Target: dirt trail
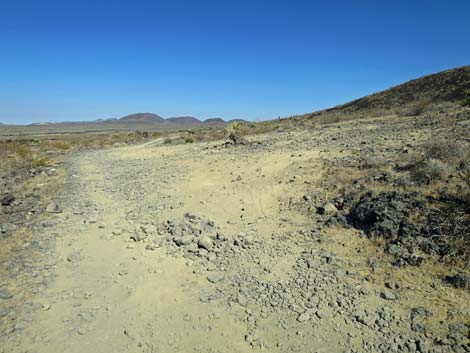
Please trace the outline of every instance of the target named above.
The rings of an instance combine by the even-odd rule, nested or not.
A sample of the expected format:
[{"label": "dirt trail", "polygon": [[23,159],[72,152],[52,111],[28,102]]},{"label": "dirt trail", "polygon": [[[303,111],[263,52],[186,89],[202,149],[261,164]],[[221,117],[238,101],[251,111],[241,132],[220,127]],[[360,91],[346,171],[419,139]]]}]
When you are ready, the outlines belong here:
[{"label": "dirt trail", "polygon": [[[22,325],[2,339],[0,352],[248,352],[255,350],[269,352],[319,352],[372,351],[393,337],[395,346],[409,347],[417,341],[407,337],[409,312],[394,302],[381,300],[375,284],[364,281],[360,267],[332,250],[345,242],[350,246],[363,246],[364,239],[352,237],[353,231],[330,233],[291,206],[309,192],[322,173],[321,148],[311,147],[308,134],[286,135],[279,137],[258,137],[256,146],[220,149],[213,144],[166,146],[157,143],[86,153],[73,157],[68,163],[67,192],[57,201],[65,210],[54,216],[55,227],[47,230],[56,240],[53,274],[55,279],[30,301],[38,308],[23,320],[20,308],[17,314]],[[201,240],[207,231],[211,235],[207,249]],[[182,241],[187,232],[194,232],[187,244]],[[386,323],[376,327],[376,320]]]}]

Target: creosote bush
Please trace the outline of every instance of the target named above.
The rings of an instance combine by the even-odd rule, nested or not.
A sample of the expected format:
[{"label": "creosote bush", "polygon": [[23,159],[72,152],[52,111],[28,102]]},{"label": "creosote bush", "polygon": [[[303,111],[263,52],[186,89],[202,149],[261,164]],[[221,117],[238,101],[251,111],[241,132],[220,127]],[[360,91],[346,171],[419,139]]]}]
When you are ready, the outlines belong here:
[{"label": "creosote bush", "polygon": [[465,92],[465,98],[462,100],[461,105],[463,107],[470,107],[470,89],[467,89]]},{"label": "creosote bush", "polygon": [[195,141],[195,137],[193,136],[186,136],[184,139],[185,143],[194,143]]},{"label": "creosote bush", "polygon": [[422,98],[417,100],[402,112],[402,115],[407,116],[418,116],[429,110],[432,104],[432,100],[429,98]]}]

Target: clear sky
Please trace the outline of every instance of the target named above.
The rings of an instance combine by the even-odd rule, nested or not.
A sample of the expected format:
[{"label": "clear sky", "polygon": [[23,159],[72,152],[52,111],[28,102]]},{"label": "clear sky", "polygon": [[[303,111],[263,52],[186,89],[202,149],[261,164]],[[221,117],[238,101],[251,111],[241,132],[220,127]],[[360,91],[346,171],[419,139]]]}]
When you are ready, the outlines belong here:
[{"label": "clear sky", "polygon": [[165,117],[191,115],[199,118],[220,117],[227,118],[265,119],[308,112],[342,103],[420,76],[446,69],[470,64],[470,1],[401,0],[299,1],[254,0],[212,1],[160,1],[16,0],[0,0],[0,122],[25,123],[44,121],[82,120],[117,117],[136,112],[153,112]]}]

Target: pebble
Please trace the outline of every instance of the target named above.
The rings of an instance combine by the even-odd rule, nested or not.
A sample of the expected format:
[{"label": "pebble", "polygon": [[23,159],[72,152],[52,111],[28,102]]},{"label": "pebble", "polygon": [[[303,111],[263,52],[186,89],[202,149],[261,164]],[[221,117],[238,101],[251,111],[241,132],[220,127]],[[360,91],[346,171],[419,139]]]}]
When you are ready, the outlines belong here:
[{"label": "pebble", "polygon": [[213,246],[213,242],[211,238],[207,236],[203,236],[199,239],[198,243],[199,247],[200,247],[209,251],[211,250]]},{"label": "pebble", "polygon": [[67,261],[71,263],[75,263],[79,261],[81,256],[79,252],[77,251],[75,251],[67,255]]},{"label": "pebble", "polygon": [[224,280],[224,278],[225,278],[223,274],[211,274],[207,276],[207,280],[212,283],[215,284],[220,282]]},{"label": "pebble", "polygon": [[13,297],[11,293],[6,289],[0,289],[0,299],[7,300],[5,299],[9,299]]},{"label": "pebble", "polygon": [[62,213],[63,211],[61,207],[57,204],[53,202],[49,204],[46,209],[46,212],[51,213]]},{"label": "pebble", "polygon": [[309,313],[305,312],[301,314],[300,314],[297,319],[300,322],[304,322],[310,320],[311,317]]},{"label": "pebble", "polygon": [[393,292],[386,290],[385,290],[380,293],[380,297],[385,300],[396,300],[398,299],[398,295]]}]

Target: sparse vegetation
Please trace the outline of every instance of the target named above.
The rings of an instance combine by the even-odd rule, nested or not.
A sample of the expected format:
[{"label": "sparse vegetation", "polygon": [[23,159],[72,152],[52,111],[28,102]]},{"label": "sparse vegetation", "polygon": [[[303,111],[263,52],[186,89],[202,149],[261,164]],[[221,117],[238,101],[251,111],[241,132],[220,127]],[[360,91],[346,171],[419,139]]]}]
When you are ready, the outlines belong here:
[{"label": "sparse vegetation", "polygon": [[237,145],[243,143],[244,141],[242,134],[241,127],[242,129],[242,124],[238,122],[233,122],[226,130],[227,137],[229,138],[234,145]]},{"label": "sparse vegetation", "polygon": [[193,136],[186,136],[184,139],[185,143],[194,143],[195,141],[195,137]]},{"label": "sparse vegetation", "polygon": [[465,92],[465,96],[463,100],[461,102],[461,106],[464,107],[470,107],[470,89],[467,89]]}]

